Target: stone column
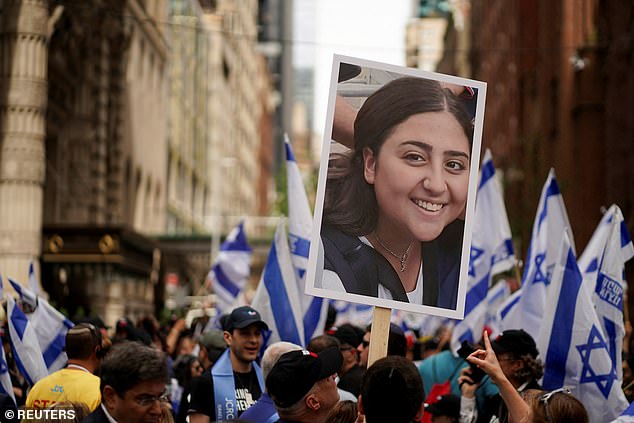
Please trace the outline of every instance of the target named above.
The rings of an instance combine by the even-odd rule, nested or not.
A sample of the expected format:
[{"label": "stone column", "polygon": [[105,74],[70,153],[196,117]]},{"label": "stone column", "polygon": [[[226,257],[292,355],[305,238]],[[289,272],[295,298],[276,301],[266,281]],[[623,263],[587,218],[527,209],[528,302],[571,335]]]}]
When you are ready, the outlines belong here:
[{"label": "stone column", "polygon": [[48,4],[47,0],[5,0],[0,15],[0,272],[4,277],[9,276],[24,284],[28,283],[28,264],[33,258],[36,265],[36,274],[39,276],[38,259],[41,249],[41,240],[45,154],[44,147],[47,98],[47,67],[48,49],[47,40]]}]

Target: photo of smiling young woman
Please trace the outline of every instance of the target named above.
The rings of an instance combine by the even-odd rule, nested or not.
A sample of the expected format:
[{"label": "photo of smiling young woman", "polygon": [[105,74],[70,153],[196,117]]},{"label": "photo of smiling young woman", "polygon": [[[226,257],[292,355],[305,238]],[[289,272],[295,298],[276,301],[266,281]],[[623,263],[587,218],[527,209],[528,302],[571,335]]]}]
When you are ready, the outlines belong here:
[{"label": "photo of smiling young woman", "polygon": [[324,289],[455,310],[457,303],[466,207],[472,156],[473,130],[472,119],[459,98],[437,80],[405,76],[387,83],[368,97],[359,110],[354,121],[354,144],[349,152],[330,154],[323,206],[319,262],[324,264],[315,285]]}]

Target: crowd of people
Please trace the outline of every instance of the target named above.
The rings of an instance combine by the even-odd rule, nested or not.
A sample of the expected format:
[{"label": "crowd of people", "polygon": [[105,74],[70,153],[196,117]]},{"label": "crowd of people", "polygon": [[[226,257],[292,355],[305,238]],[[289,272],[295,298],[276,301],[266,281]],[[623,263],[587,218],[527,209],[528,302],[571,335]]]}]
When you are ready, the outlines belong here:
[{"label": "crowd of people", "polygon": [[[492,340],[484,332],[481,344],[457,356],[448,350],[447,334],[413,343],[398,325],[390,325],[387,356],[368,366],[371,326],[360,328],[351,324],[329,327],[323,334],[313,338],[306,348],[287,342],[275,342],[262,351],[265,336],[269,328],[256,309],[242,305],[221,319],[222,329],[205,329],[207,321],[194,321],[188,329],[183,320],[175,319],[168,327],[161,327],[154,319],[143,319],[135,324],[127,318],[121,318],[111,332],[100,319],[83,319],[66,334],[67,366],[29,387],[22,381],[10,349],[5,349],[18,407],[29,409],[73,409],[73,421],[113,423],[201,423],[231,421],[258,423],[457,422],[588,422],[585,406],[566,389],[544,392],[539,384],[543,371],[535,341],[524,330],[509,330]],[[0,407],[15,408],[5,394],[0,396]]]}]

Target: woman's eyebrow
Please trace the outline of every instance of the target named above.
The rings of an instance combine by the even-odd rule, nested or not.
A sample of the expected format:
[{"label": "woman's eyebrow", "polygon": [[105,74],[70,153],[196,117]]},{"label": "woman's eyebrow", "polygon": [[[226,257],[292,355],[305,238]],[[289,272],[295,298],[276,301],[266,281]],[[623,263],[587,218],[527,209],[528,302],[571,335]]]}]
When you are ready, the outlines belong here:
[{"label": "woman's eyebrow", "polygon": [[412,145],[421,149],[427,152],[429,152],[433,151],[433,146],[427,143],[422,141],[412,140],[407,140],[403,142],[402,141],[402,145]]},{"label": "woman's eyebrow", "polygon": [[[434,147],[426,142],[414,140],[406,140],[400,145],[412,145],[421,149],[424,151],[429,153],[433,151]],[[470,158],[468,154],[463,151],[455,150],[447,150],[443,152],[443,156],[452,157],[463,157],[469,160]]]},{"label": "woman's eyebrow", "polygon": [[462,151],[452,150],[448,150],[444,152],[444,155],[448,157],[463,157],[469,160],[470,158],[468,154]]}]

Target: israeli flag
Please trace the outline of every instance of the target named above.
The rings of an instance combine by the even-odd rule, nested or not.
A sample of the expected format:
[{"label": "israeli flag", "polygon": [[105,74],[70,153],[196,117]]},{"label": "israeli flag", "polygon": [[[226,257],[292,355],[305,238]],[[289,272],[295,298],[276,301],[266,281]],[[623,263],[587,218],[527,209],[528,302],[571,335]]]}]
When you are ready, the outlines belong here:
[{"label": "israeli flag", "polygon": [[455,325],[455,321],[456,320],[441,316],[427,315],[419,315],[422,317],[419,321],[418,326],[413,326],[418,328],[419,337],[431,336],[435,336],[439,331],[447,331],[448,333],[452,331]]},{"label": "israeli flag", "polygon": [[570,239],[565,233],[553,272],[545,306],[543,323],[536,339],[541,358],[544,363],[544,374],[542,385],[545,390],[552,390],[566,386],[572,387],[572,392],[585,406],[591,422],[603,422],[613,420],[625,410],[628,405],[611,358],[615,352],[605,336],[590,297],[585,294],[582,288],[582,275],[578,267]]},{"label": "israeli flag", "polygon": [[572,246],[574,245],[571,229],[564,203],[556,179],[554,170],[551,169],[542,191],[536,216],[532,231],[532,236],[530,244],[519,297],[511,308],[507,302],[504,306],[505,312],[501,322],[501,330],[522,328],[535,338],[538,333],[544,311],[547,287],[550,283],[552,273],[557,257],[558,250],[564,233],[566,233]]},{"label": "israeli flag", "polygon": [[481,166],[480,179],[477,193],[470,256],[464,319],[456,324],[452,335],[451,346],[453,351],[457,351],[464,340],[475,343],[480,340],[488,306],[486,299],[493,275],[512,268],[515,264],[511,233],[501,189],[495,175],[491,152],[487,149]]},{"label": "israeli flag", "polygon": [[4,350],[4,348],[0,348],[0,392],[10,396],[14,403],[16,402],[7,362]]},{"label": "israeli flag", "polygon": [[29,306],[30,309],[36,309],[38,304],[38,297],[34,292],[18,283],[10,278],[9,277],[9,281],[13,289],[18,295],[21,302]]},{"label": "israeli flag", "polygon": [[[412,332],[412,334],[419,331],[423,320],[424,315],[418,313],[408,312],[400,310],[393,310],[393,319],[398,319],[401,323],[401,325],[404,330],[406,328]],[[398,321],[394,320],[392,321]]]},{"label": "israeli flag", "polygon": [[501,334],[499,319],[499,310],[506,300],[512,294],[509,285],[503,280],[499,280],[494,286],[490,288],[487,294],[486,302],[487,306],[484,312],[484,329],[488,330],[492,338],[494,338]]},{"label": "israeli flag", "polygon": [[624,223],[621,210],[615,206],[610,227],[610,232],[605,244],[604,250],[599,262],[598,275],[593,279],[591,274],[584,274],[584,285],[591,287],[594,292],[592,296],[596,311],[608,344],[614,369],[619,380],[622,380],[622,358],[621,354],[625,332],[623,312],[623,294],[625,290],[624,270],[626,262],[634,256],[634,246]]},{"label": "israeli flag", "polygon": [[312,231],[312,215],[301,175],[293,153],[288,135],[285,134],[286,168],[287,172],[289,244],[292,261],[295,270],[297,289],[300,294],[302,308],[305,339],[303,345],[307,345],[312,337],[319,335],[323,332],[323,328],[327,314],[327,302],[319,297],[315,297],[304,294],[305,288],[305,277],[308,260],[310,244],[310,238]]},{"label": "israeli flag", "polygon": [[612,423],[634,423],[634,402],[629,405],[629,406],[619,417],[611,422]]},{"label": "israeli flag", "polygon": [[243,222],[240,222],[229,234],[220,247],[220,251],[208,275],[212,283],[213,290],[216,296],[216,316],[219,317],[230,312],[247,282],[250,274],[250,269],[252,250],[247,241],[243,226]]},{"label": "israeli flag", "polygon": [[611,224],[615,210],[616,205],[612,205],[603,215],[592,236],[585,248],[583,252],[579,257],[577,261],[578,265],[585,277],[586,274],[596,276],[600,259],[607,239],[609,235]]},{"label": "israeli flag", "polygon": [[352,303],[341,300],[331,300],[331,303],[337,312],[334,326],[339,326],[348,323],[359,327],[364,328],[372,321],[374,307],[371,305]]},{"label": "israeli flag", "polygon": [[65,338],[68,330],[75,325],[61,313],[52,306],[44,299],[35,295],[31,290],[10,279],[9,280],[13,288],[19,296],[21,301],[30,305],[35,304],[34,310],[26,315],[37,337],[46,367],[49,373],[56,371],[64,367],[67,361],[67,356],[64,350],[65,346]]},{"label": "israeli flag", "polygon": [[[616,218],[620,239],[621,250],[620,255],[626,263],[634,254],[634,248],[632,245],[631,239],[621,211],[617,205],[613,204],[605,213],[578,261],[579,266],[584,276],[584,280],[595,281],[597,280],[599,268],[606,244],[611,236],[613,223]],[[590,295],[594,290],[594,284],[589,284]],[[626,284],[625,279],[622,283]]]},{"label": "israeli flag", "polygon": [[263,351],[270,344],[280,341],[287,341],[300,345],[304,345],[304,330],[299,292],[298,291],[290,252],[287,241],[287,237],[283,222],[280,222],[277,227],[274,238],[264,270],[251,305],[260,312],[262,320],[266,322],[271,332],[267,335],[262,347]]},{"label": "israeli flag", "polygon": [[521,288],[513,293],[503,301],[499,308],[497,312],[497,319],[496,319],[499,324],[500,334],[503,330],[510,329],[517,324],[515,321],[516,320],[514,315],[516,311],[516,306],[520,299],[522,292]]},{"label": "israeli flag", "polygon": [[[10,396],[13,400],[15,404],[16,403],[11,380],[10,376],[7,362],[4,350],[4,348],[0,348],[0,392]],[[1,274],[0,277],[0,300],[4,298],[3,284]]]},{"label": "israeli flag", "polygon": [[42,378],[48,376],[48,371],[46,367],[40,346],[38,342],[38,337],[33,327],[25,315],[16,304],[12,297],[8,295],[7,300],[7,308],[9,332],[13,353],[18,368],[31,387]]},{"label": "israeli flag", "polygon": [[35,274],[34,265],[33,261],[31,261],[29,267],[29,287],[32,291],[37,296],[41,295],[39,283],[38,282]]}]

